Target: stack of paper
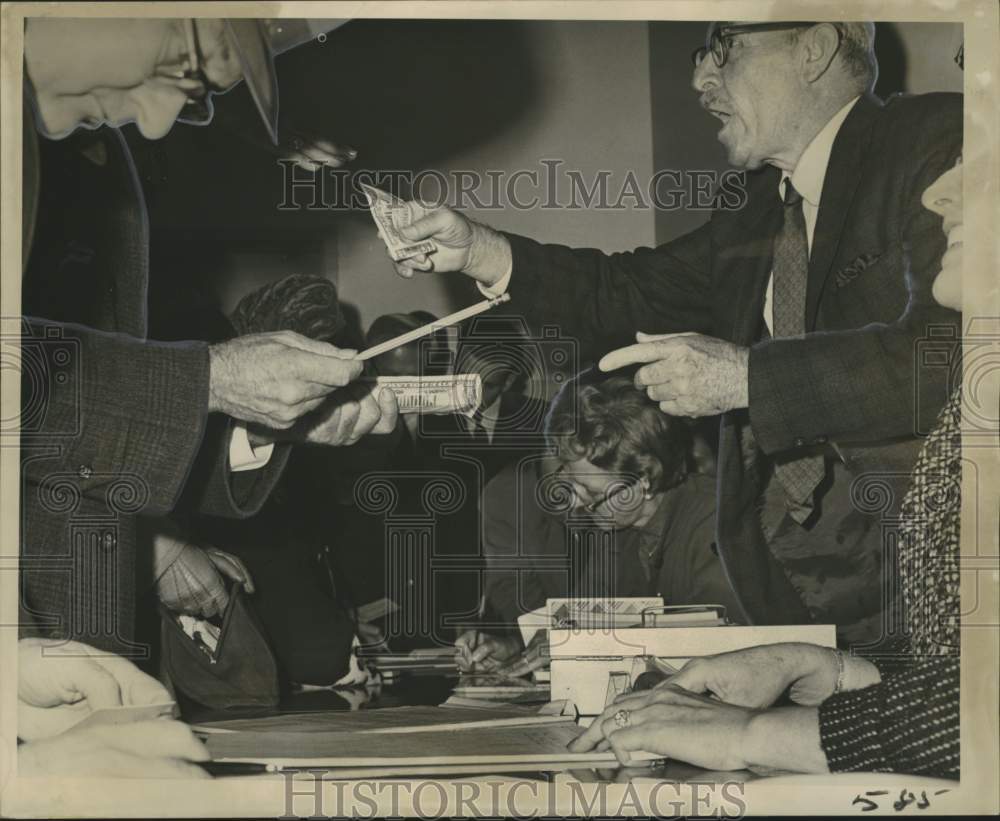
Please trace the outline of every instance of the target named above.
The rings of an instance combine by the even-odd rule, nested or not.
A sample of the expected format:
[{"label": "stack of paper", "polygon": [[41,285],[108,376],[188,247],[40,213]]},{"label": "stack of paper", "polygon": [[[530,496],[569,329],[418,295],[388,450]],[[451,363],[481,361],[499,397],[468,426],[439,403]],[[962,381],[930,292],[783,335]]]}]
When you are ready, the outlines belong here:
[{"label": "stack of paper", "polygon": [[[473,767],[483,772],[514,764],[537,764],[541,770],[556,765],[619,766],[613,752],[570,753],[567,747],[582,731],[571,718],[537,716],[535,722],[496,726],[471,726],[467,728],[417,729],[408,732],[376,733],[354,732],[304,733],[271,732],[263,733],[216,733],[208,736],[207,745],[214,761],[220,763],[262,763],[276,769],[316,767],[333,768],[407,768],[452,766]],[[657,756],[636,756],[636,760],[650,760]]]},{"label": "stack of paper", "polygon": [[[194,729],[204,738],[215,765],[258,765],[274,770],[320,767],[334,770],[336,778],[349,771],[353,777],[444,772],[482,773],[530,769],[558,769],[580,765],[618,767],[612,751],[571,754],[566,746],[583,731],[575,722],[576,710],[568,703],[535,708],[469,702],[470,706],[406,707],[340,712],[285,714],[256,719],[233,719],[196,725]],[[639,756],[636,760],[651,760],[656,756]]]},{"label": "stack of paper", "polygon": [[384,680],[391,681],[395,676],[403,673],[416,674],[433,674],[442,675],[458,673],[456,658],[458,648],[452,647],[419,648],[405,653],[400,653],[382,650],[373,651],[358,650],[357,655],[362,664],[373,666],[382,676]]},{"label": "stack of paper", "polygon": [[545,605],[518,618],[519,627],[526,647],[539,629],[553,629],[572,625],[581,628],[621,628],[641,625],[644,610],[663,606],[663,599],[659,597],[627,597],[623,598],[549,598]]}]

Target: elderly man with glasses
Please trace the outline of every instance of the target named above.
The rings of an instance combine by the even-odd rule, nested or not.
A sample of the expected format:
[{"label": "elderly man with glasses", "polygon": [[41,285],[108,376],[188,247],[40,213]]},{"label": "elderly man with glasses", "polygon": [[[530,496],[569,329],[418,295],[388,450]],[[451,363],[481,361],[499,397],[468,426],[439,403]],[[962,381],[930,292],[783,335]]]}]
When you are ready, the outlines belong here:
[{"label": "elderly man with glasses", "polygon": [[[399,273],[463,271],[488,295],[510,292],[513,307],[539,323],[557,323],[608,370],[639,363],[635,380],[666,413],[696,417],[720,415],[717,530],[719,552],[748,622],[762,623],[834,622],[843,643],[878,644],[896,629],[891,580],[884,571],[883,516],[891,517],[919,448],[918,433],[929,428],[947,396],[947,380],[937,362],[954,362],[960,315],[933,302],[930,286],[946,246],[938,218],[920,206],[921,193],[961,153],[962,95],[934,94],[879,100],[872,92],[878,71],[870,22],[712,23],[704,46],[695,52],[692,85],[704,109],[722,122],[718,135],[732,165],[746,169],[747,202],[740,210],[715,209],[706,225],[663,246],[607,255],[591,249],[574,250],[496,231],[445,208],[410,207],[419,218],[403,232],[411,240],[434,238],[437,251],[396,265]],[[935,356],[920,354],[929,343]]]}]

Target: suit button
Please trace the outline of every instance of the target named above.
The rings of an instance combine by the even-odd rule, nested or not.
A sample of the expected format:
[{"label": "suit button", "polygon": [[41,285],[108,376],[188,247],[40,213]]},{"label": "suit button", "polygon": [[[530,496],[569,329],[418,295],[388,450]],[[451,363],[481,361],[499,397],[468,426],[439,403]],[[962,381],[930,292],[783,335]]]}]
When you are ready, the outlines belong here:
[{"label": "suit button", "polygon": [[78,468],[78,476],[83,479],[88,479],[92,477],[93,471],[91,467],[87,465],[80,465]]},{"label": "suit button", "polygon": [[799,437],[794,440],[794,446],[798,448],[803,447],[805,444],[805,440],[801,437]]}]

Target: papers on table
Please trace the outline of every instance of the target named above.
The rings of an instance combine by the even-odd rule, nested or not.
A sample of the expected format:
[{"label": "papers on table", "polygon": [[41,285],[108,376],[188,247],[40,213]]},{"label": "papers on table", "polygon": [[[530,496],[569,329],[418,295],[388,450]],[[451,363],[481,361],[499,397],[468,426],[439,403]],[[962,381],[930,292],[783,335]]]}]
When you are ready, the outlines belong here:
[{"label": "papers on table", "polygon": [[79,721],[74,727],[117,726],[166,717],[171,717],[175,706],[173,701],[148,705],[127,705],[98,709],[91,712]]},{"label": "papers on table", "polygon": [[491,704],[488,710],[465,707],[409,706],[370,709],[355,711],[331,711],[281,714],[257,718],[219,720],[193,725],[195,732],[208,734],[229,733],[292,733],[315,734],[353,732],[360,733],[409,732],[416,728],[430,729],[466,724],[472,726],[487,721],[517,721],[529,723],[538,718],[538,711],[532,708]]},{"label": "papers on table", "polygon": [[[272,770],[318,767],[331,768],[339,778],[348,771],[355,777],[453,772],[483,773],[514,769],[558,769],[580,765],[618,767],[613,752],[570,753],[566,746],[581,733],[572,704],[556,702],[541,709],[467,701],[470,706],[405,707],[343,712],[287,714],[255,719],[231,719],[198,725],[193,728],[204,738],[215,765],[257,765]],[[653,760],[656,756],[639,755],[636,760]]]},{"label": "papers on table", "polygon": [[459,651],[455,646],[448,647],[420,648],[407,652],[393,652],[384,650],[368,651],[361,649],[357,651],[357,656],[362,663],[373,667],[389,682],[394,676],[403,673],[447,674],[458,672],[456,656]]},{"label": "papers on table", "polygon": [[[572,720],[558,721],[540,721],[514,726],[477,727],[464,730],[425,730],[402,733],[229,733],[208,735],[207,745],[214,761],[221,763],[261,763],[277,769],[315,767],[344,768],[380,767],[412,767],[464,765],[486,773],[494,766],[529,762],[541,764],[586,764],[618,767],[614,752],[569,753],[567,746],[582,732]],[[632,756],[637,760],[651,760],[658,756],[644,755]]]}]

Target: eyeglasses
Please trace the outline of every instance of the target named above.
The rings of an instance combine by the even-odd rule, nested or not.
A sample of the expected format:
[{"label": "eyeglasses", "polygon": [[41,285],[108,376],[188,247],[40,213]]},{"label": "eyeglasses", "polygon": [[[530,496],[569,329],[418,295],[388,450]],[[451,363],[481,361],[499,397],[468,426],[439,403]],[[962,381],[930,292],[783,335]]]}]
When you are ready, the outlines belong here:
[{"label": "eyeglasses", "polygon": [[[692,52],[691,59],[695,67],[699,66],[707,54],[711,53],[716,66],[720,68],[727,62],[732,37],[741,34],[806,28],[819,24],[815,22],[805,22],[795,23],[783,22],[781,23],[768,23],[737,25],[719,27],[712,32],[708,46],[699,47]],[[838,32],[838,38],[842,37],[840,28],[834,25]]]},{"label": "eyeglasses", "polygon": [[183,79],[196,81],[200,85],[200,89],[188,91],[188,98],[178,118],[181,122],[197,125],[204,125],[212,120],[214,108],[211,99],[211,93],[224,90],[212,84],[202,67],[204,63],[200,56],[197,29],[194,19],[186,19],[184,22],[189,64],[182,74]]},{"label": "eyeglasses", "polygon": [[[588,502],[582,505],[583,510],[589,514],[595,514],[599,508],[605,505],[618,495],[634,492],[641,479],[637,479],[630,482],[625,482],[618,480],[612,481],[606,492],[596,500]],[[579,498],[580,494],[577,489],[582,490],[584,495],[589,498],[591,494],[587,488],[567,475],[565,465],[561,465],[555,472],[554,476],[563,476],[573,487],[573,491]]]}]

